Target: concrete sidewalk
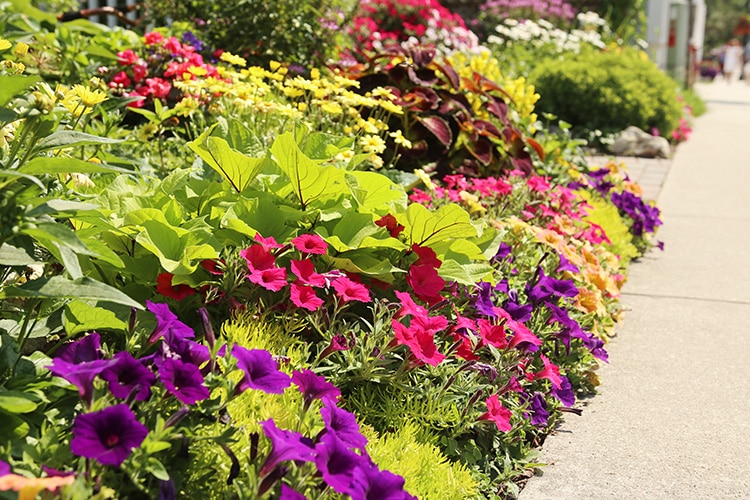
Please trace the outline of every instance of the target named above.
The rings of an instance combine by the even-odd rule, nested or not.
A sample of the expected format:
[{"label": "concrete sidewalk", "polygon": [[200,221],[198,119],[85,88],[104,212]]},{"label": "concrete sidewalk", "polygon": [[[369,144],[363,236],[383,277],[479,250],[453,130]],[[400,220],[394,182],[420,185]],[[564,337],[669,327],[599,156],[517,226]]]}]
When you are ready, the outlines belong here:
[{"label": "concrete sidewalk", "polygon": [[582,416],[570,415],[546,441],[539,461],[549,464],[521,491],[520,500],[639,499],[750,499],[750,87],[739,81],[730,85],[719,82],[696,85],[696,90],[708,103],[708,113],[696,120],[690,140],[679,147],[658,198],[664,222],[657,237],[665,242],[665,251],[653,251],[632,266],[623,293],[623,304],[628,310],[615,338],[608,346],[611,363],[600,370],[600,394],[587,402]]}]

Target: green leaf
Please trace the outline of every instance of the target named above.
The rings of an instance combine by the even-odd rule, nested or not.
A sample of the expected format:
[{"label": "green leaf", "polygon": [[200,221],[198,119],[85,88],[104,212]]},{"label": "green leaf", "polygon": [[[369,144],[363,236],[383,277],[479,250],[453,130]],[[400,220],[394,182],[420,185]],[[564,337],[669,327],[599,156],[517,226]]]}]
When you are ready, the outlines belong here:
[{"label": "green leaf", "polygon": [[69,247],[63,244],[55,243],[61,260],[66,270],[71,277],[71,278],[76,279],[81,278],[83,274],[77,254]]},{"label": "green leaf", "polygon": [[121,143],[124,141],[106,137],[102,137],[81,132],[69,130],[57,130],[37,143],[35,150],[38,153],[45,151],[96,144],[112,144]]},{"label": "green leaf", "polygon": [[351,251],[339,257],[327,257],[326,259],[337,269],[354,273],[367,275],[375,277],[384,281],[393,281],[388,277],[391,273],[404,271],[394,266],[387,259],[380,259],[373,257],[371,252],[363,252]]},{"label": "green leaf", "polygon": [[375,211],[389,208],[393,203],[398,202],[405,205],[407,197],[405,192],[402,187],[396,184],[388,178],[376,172],[356,171],[346,173],[346,181],[356,202],[361,209],[374,212]]},{"label": "green leaf", "polygon": [[285,224],[285,217],[277,205],[268,199],[256,198],[252,199],[242,199],[230,207],[222,217],[220,223],[222,228],[230,229],[253,239],[258,232],[265,237],[272,236],[281,240],[291,233],[291,228]]},{"label": "green leaf", "polygon": [[290,178],[292,189],[303,209],[311,202],[329,195],[339,196],[343,191],[343,182],[344,172],[332,166],[321,167],[319,161],[313,160],[306,156],[299,148],[291,133],[287,132],[277,137],[270,149],[280,169]]},{"label": "green leaf", "polygon": [[2,75],[0,78],[0,106],[4,106],[14,97],[33,85],[40,81],[40,77],[34,76],[8,75]]},{"label": "green leaf", "polygon": [[143,229],[136,237],[136,242],[157,256],[163,268],[168,272],[175,274],[190,274],[195,271],[203,259],[217,259],[219,255],[217,250],[207,242],[211,236],[204,231],[189,230],[173,226],[157,220],[148,220],[141,224]]},{"label": "green leaf", "polygon": [[38,406],[38,404],[32,397],[25,393],[16,391],[5,391],[0,392],[0,409],[1,409],[9,413],[20,414],[33,412]]},{"label": "green leaf", "polygon": [[454,280],[459,283],[467,285],[473,285],[478,282],[486,279],[493,274],[494,270],[492,266],[487,262],[471,264],[463,264],[451,259],[443,260],[442,266],[437,270],[440,276],[448,280]]},{"label": "green leaf", "polygon": [[480,236],[480,232],[472,223],[468,212],[456,204],[445,205],[435,212],[429,210],[421,204],[413,203],[408,207],[405,217],[397,216],[398,221],[406,227],[404,231],[410,242],[425,246],[444,240],[452,238],[468,238]]},{"label": "green leaf", "polygon": [[111,330],[124,332],[127,331],[127,324],[116,316],[115,313],[102,307],[95,307],[79,300],[75,300],[66,304],[64,314],[63,324],[68,336],[73,336],[79,333],[95,330]]},{"label": "green leaf", "polygon": [[341,252],[359,248],[362,242],[365,238],[381,231],[374,223],[372,215],[368,214],[361,214],[354,212],[349,212],[339,221],[333,229],[331,235],[325,239],[333,246],[336,251]]},{"label": "green leaf", "polygon": [[36,261],[33,256],[28,253],[23,249],[5,243],[0,246],[0,265],[7,266],[23,266],[35,263]]},{"label": "green leaf", "polygon": [[152,456],[148,458],[146,466],[146,470],[159,480],[166,481],[170,479],[169,475],[166,469],[162,463],[155,457]]},{"label": "green leaf", "polygon": [[3,424],[0,427],[0,441],[13,441],[24,438],[29,435],[30,425],[20,418],[13,414],[0,411],[0,420]]},{"label": "green leaf", "polygon": [[143,306],[115,288],[88,277],[71,280],[58,275],[50,278],[41,278],[27,282],[19,286],[12,286],[0,291],[0,299],[11,298],[72,298],[117,303],[142,310]]},{"label": "green leaf", "polygon": [[36,217],[43,214],[73,213],[80,211],[94,210],[98,208],[98,205],[87,203],[56,199],[47,201],[35,207],[26,214],[31,217]]},{"label": "green leaf", "polygon": [[104,164],[96,163],[80,160],[75,158],[59,157],[36,157],[19,167],[18,172],[35,175],[44,174],[86,173],[118,173],[133,174],[133,171]]},{"label": "green leaf", "polygon": [[238,193],[242,193],[261,171],[268,161],[267,157],[254,158],[247,156],[231,147],[225,139],[211,135],[216,125],[203,132],[195,141],[188,142],[188,147],[192,150],[205,162],[224,177]]}]

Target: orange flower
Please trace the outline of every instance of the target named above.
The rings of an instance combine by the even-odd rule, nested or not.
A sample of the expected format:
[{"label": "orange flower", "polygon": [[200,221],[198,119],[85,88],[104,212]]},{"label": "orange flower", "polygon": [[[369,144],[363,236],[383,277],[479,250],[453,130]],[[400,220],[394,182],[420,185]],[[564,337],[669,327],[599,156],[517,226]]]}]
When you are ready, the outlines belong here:
[{"label": "orange flower", "polygon": [[60,477],[30,478],[15,474],[8,474],[0,477],[0,491],[17,491],[19,500],[34,500],[39,492],[43,490],[53,491],[62,486],[73,484],[76,478],[72,475]]}]

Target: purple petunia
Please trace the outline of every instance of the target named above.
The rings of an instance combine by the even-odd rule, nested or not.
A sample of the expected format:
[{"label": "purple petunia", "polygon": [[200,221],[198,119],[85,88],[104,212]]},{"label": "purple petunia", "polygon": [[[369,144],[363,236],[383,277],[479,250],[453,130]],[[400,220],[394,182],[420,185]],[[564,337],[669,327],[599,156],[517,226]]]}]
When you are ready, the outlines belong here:
[{"label": "purple petunia", "polygon": [[101,372],[101,378],[109,383],[108,387],[110,391],[116,398],[125,399],[129,397],[131,393],[135,393],[135,400],[144,401],[148,399],[150,395],[150,390],[155,382],[155,377],[153,373],[127,351],[123,351],[116,354],[113,358],[114,363]]},{"label": "purple petunia", "polygon": [[192,405],[201,400],[207,399],[210,396],[208,388],[204,385],[204,379],[199,370],[195,365],[174,359],[166,359],[160,364],[158,372],[159,378],[169,393],[173,394],[178,400],[187,405]]},{"label": "purple petunia", "polygon": [[147,309],[155,315],[157,320],[157,327],[151,335],[148,341],[152,344],[156,342],[159,338],[164,337],[168,339],[173,336],[183,339],[195,337],[194,331],[188,326],[180,321],[176,315],[169,310],[169,306],[164,303],[154,303],[150,301],[146,301]]},{"label": "purple petunia", "polygon": [[316,455],[315,462],[326,483],[336,492],[346,494],[351,491],[356,469],[362,464],[367,463],[369,459],[361,456],[350,450],[343,441],[331,433],[325,433],[315,447]]},{"label": "purple petunia", "polygon": [[257,349],[247,349],[235,343],[230,354],[237,359],[237,365],[245,374],[236,389],[241,392],[250,389],[255,389],[274,394],[282,394],[286,388],[291,385],[291,378],[285,373],[280,371],[277,363],[268,351]]},{"label": "purple petunia", "polygon": [[352,500],[416,500],[416,498],[404,490],[404,478],[385,470],[379,470],[375,464],[362,464],[356,471],[353,483],[349,494]]},{"label": "purple petunia", "polygon": [[128,406],[124,404],[119,404],[96,412],[78,415],[74,421],[72,431],[73,437],[70,443],[71,452],[76,455],[96,460],[104,465],[120,466],[131,453],[133,449],[139,447],[148,434],[148,429],[138,421]]},{"label": "purple petunia", "polygon": [[271,441],[272,447],[271,451],[260,470],[260,476],[265,476],[271,472],[279,463],[290,460],[305,462],[311,462],[315,460],[315,451],[312,441],[296,431],[279,429],[275,424],[273,420],[269,419],[260,423],[267,438]]},{"label": "purple petunia", "polygon": [[307,497],[300,493],[287,486],[286,484],[282,484],[280,493],[279,500],[307,500]]},{"label": "purple petunia", "polygon": [[97,360],[101,359],[101,352],[100,347],[101,343],[99,334],[94,332],[77,341],[69,343],[63,344],[58,350],[55,357],[64,361],[75,364]]},{"label": "purple petunia", "polygon": [[11,466],[7,462],[0,460],[0,477],[9,474],[11,474]]},{"label": "purple petunia", "polygon": [[578,295],[578,290],[572,280],[560,280],[546,276],[543,270],[539,267],[539,278],[536,284],[532,287],[527,286],[527,295],[531,303],[535,306],[543,302],[548,301],[556,302],[559,297],[574,297]]},{"label": "purple petunia", "polygon": [[320,411],[325,425],[326,431],[334,434],[342,441],[350,447],[364,451],[368,440],[362,435],[354,414],[336,406],[335,402],[326,398],[323,402],[323,406]]},{"label": "purple petunia", "polygon": [[560,376],[561,381],[560,388],[556,388],[553,384],[551,391],[552,395],[560,401],[564,406],[569,408],[575,405],[575,395],[570,382],[566,376]]},{"label": "purple petunia", "polygon": [[334,385],[326,381],[325,378],[316,374],[310,370],[306,369],[301,371],[294,370],[292,377],[292,382],[296,384],[303,393],[306,409],[314,399],[324,399],[329,398],[335,400],[340,396],[340,390]]},{"label": "purple petunia", "polygon": [[528,399],[529,403],[528,409],[531,413],[524,412],[525,417],[530,418],[531,423],[536,426],[545,426],[549,417],[549,414],[544,396],[539,392],[535,392],[532,397]]},{"label": "purple petunia", "polygon": [[49,371],[55,375],[63,378],[77,387],[81,398],[89,407],[92,400],[94,388],[93,383],[94,378],[106,369],[115,364],[113,360],[96,360],[84,362],[76,364],[65,361],[59,358],[54,358],[52,365],[48,366]]},{"label": "purple petunia", "polygon": [[493,318],[497,316],[494,310],[495,306],[492,299],[493,295],[493,286],[488,282],[480,282],[476,284],[478,288],[477,293],[474,299],[474,308],[481,314]]}]

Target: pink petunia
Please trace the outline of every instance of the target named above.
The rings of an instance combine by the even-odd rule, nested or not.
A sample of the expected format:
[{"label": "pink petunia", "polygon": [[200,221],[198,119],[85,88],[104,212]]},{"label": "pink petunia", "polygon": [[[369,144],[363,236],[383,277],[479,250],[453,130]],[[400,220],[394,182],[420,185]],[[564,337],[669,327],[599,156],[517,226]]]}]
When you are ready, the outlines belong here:
[{"label": "pink petunia", "polygon": [[400,300],[402,305],[395,317],[398,319],[406,315],[427,315],[427,310],[422,306],[416,304],[408,292],[395,291],[396,297]]},{"label": "pink petunia", "polygon": [[251,246],[241,251],[239,255],[247,261],[249,270],[252,271],[268,269],[275,267],[275,257],[266,249],[259,245],[251,245]]},{"label": "pink petunia", "polygon": [[282,248],[282,245],[277,242],[273,236],[271,236],[264,238],[260,233],[256,233],[254,240],[258,243],[265,249],[269,251],[272,250]]},{"label": "pink petunia", "polygon": [[417,360],[432,366],[436,366],[445,359],[445,355],[439,352],[434,341],[434,334],[427,331],[420,327],[413,325],[408,327],[396,320],[392,320],[392,325],[394,332],[395,339],[399,344],[408,346]]},{"label": "pink petunia", "polygon": [[333,280],[332,285],[337,294],[344,302],[357,301],[367,303],[371,301],[370,293],[365,285],[355,282],[347,277],[343,276]]},{"label": "pink petunia", "polygon": [[527,185],[532,191],[539,192],[545,192],[550,190],[551,186],[547,180],[543,177],[539,176],[534,176],[527,179]]},{"label": "pink petunia", "polygon": [[118,60],[118,64],[122,66],[128,66],[133,64],[138,61],[138,57],[132,49],[126,49],[128,50],[118,52],[117,55]]},{"label": "pink petunia", "polygon": [[485,404],[487,405],[488,411],[483,414],[478,418],[481,420],[488,420],[494,422],[499,430],[503,432],[509,432],[512,428],[510,421],[512,415],[511,411],[504,407],[502,405],[499,400],[499,396],[495,394],[485,400]]},{"label": "pink petunia", "polygon": [[546,356],[540,354],[540,357],[544,365],[544,368],[538,372],[527,374],[527,379],[531,381],[545,378],[551,381],[554,388],[558,389],[562,389],[562,376],[561,378],[559,367],[550,362]]},{"label": "pink petunia", "polygon": [[295,238],[291,241],[295,248],[303,253],[324,255],[327,251],[328,244],[323,239],[323,238],[316,234],[304,234]]},{"label": "pink petunia", "polygon": [[291,284],[290,293],[290,298],[293,304],[294,304],[298,307],[312,311],[316,310],[325,302],[317,296],[314,289],[297,281]]},{"label": "pink petunia", "polygon": [[315,271],[314,264],[309,258],[304,260],[292,260],[290,265],[292,273],[304,284],[315,287],[323,287],[326,282],[325,276]]},{"label": "pink petunia", "polygon": [[164,36],[158,32],[152,31],[144,35],[145,43],[147,45],[161,45],[164,41]]},{"label": "pink petunia", "polygon": [[494,325],[485,319],[481,319],[478,321],[479,327],[479,333],[481,340],[481,345],[491,345],[499,349],[505,349],[508,345],[505,328],[503,324]]},{"label": "pink petunia", "polygon": [[273,291],[279,291],[287,285],[287,274],[285,268],[273,267],[268,269],[254,270],[248,275],[248,279],[252,282],[266,289]]},{"label": "pink petunia", "polygon": [[436,304],[442,300],[440,293],[443,289],[445,285],[445,281],[439,276],[435,268],[430,266],[419,266],[411,265],[406,281],[412,288],[417,297],[431,305]]}]

